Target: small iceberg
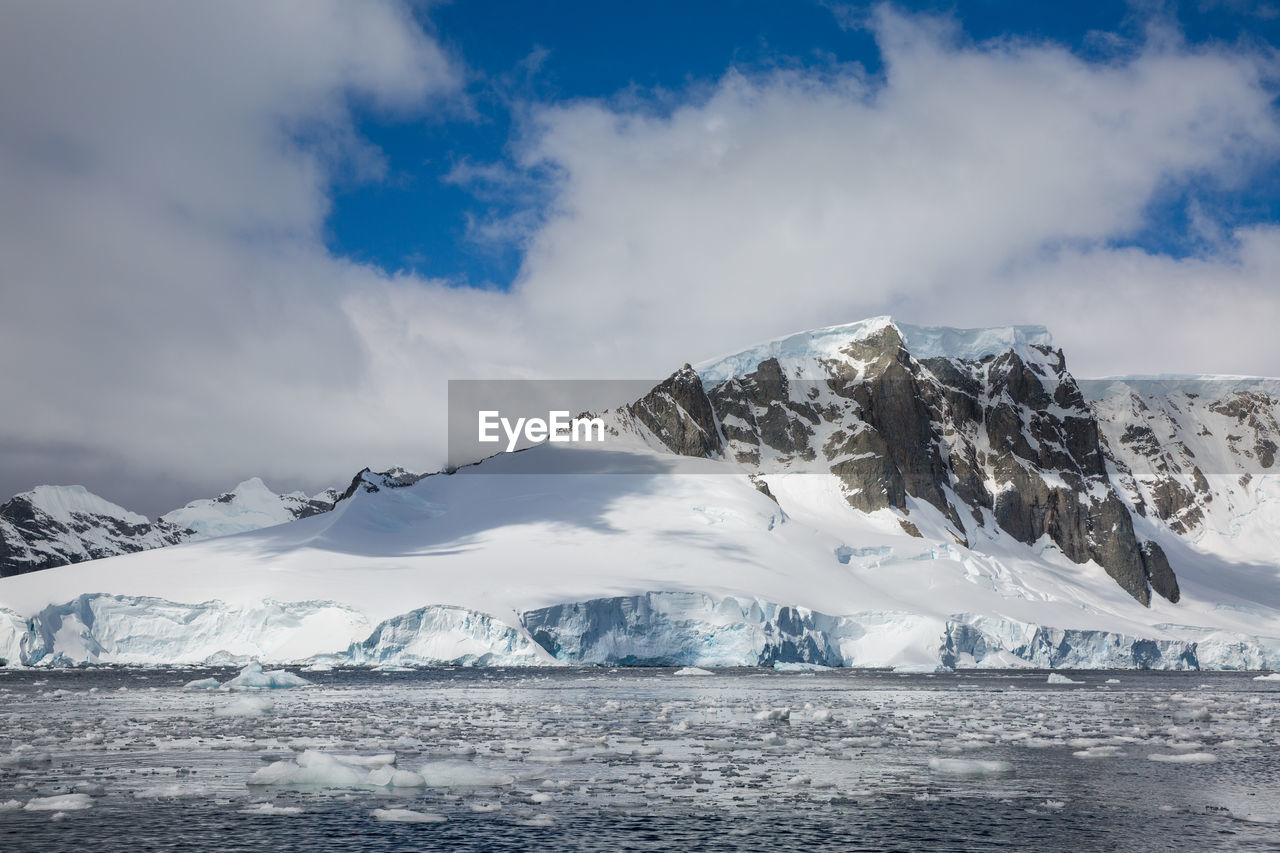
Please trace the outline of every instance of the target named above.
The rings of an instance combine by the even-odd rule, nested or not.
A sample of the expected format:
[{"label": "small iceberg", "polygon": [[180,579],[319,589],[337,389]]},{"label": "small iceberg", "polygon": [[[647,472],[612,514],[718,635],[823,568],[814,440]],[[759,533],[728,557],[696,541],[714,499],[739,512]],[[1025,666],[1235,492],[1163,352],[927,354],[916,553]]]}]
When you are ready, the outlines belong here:
[{"label": "small iceberg", "polygon": [[1058,673],[1051,673],[1047,679],[1047,683],[1051,684],[1074,685],[1082,684],[1083,682],[1074,680]]},{"label": "small iceberg", "polygon": [[711,671],[703,668],[689,666],[676,670],[672,675],[679,676],[711,676],[715,674]]},{"label": "small iceberg", "polygon": [[312,682],[284,669],[264,671],[260,663],[254,662],[244,667],[238,675],[221,685],[221,689],[230,690],[284,689],[311,685]]}]

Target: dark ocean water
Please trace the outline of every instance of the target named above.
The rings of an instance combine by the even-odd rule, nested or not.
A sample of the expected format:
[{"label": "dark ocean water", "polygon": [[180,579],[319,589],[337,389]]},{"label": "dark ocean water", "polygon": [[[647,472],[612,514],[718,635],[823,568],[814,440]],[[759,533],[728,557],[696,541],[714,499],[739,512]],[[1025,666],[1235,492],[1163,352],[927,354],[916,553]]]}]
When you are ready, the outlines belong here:
[{"label": "dark ocean water", "polygon": [[[337,671],[304,674],[313,686],[251,694],[182,689],[191,679],[232,677],[234,670],[0,670],[0,851],[197,850],[352,851],[393,850],[1036,850],[1280,850],[1280,685],[1243,674],[1108,672],[1070,673],[1081,684],[1048,684],[1044,672],[975,672],[932,676],[869,672],[782,673],[745,669],[681,678],[664,669]],[[356,759],[394,754],[396,768],[422,773],[429,787],[375,787],[367,782],[249,785],[253,772],[279,761],[303,761],[306,750]],[[432,823],[387,822],[397,810],[430,817]]]}]

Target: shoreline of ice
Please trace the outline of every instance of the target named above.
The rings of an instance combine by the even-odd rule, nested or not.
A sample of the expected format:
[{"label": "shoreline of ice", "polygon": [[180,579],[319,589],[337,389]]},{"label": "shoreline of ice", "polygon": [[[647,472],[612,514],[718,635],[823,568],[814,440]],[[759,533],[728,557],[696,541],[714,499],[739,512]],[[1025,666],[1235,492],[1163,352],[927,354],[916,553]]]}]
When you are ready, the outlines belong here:
[{"label": "shoreline of ice", "polygon": [[507,618],[449,605],[419,607],[371,626],[362,614],[338,602],[267,602],[242,608],[219,602],[184,604],[148,597],[86,594],[27,618],[0,609],[0,657],[11,666],[122,665],[126,666],[283,664],[369,667],[606,665],[610,666],[741,667],[885,668],[914,671],[960,669],[1119,669],[1268,671],[1280,668],[1280,639],[1166,626],[1162,636],[1136,636],[1110,631],[1049,627],[1008,618],[959,614],[946,618],[906,612],[871,611],[838,616],[757,599],[719,598],[696,592],[654,592],[565,603],[510,614]]}]

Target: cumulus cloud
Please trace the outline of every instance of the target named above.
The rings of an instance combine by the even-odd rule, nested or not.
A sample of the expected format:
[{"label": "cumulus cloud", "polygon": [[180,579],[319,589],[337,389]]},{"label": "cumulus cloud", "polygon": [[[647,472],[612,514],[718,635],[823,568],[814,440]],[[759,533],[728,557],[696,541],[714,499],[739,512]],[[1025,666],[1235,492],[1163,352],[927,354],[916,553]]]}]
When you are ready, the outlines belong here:
[{"label": "cumulus cloud", "polygon": [[[1172,45],[1151,48],[1115,63],[1090,63],[1052,45],[1011,42],[966,46],[948,27],[883,11],[874,26],[886,65],[884,79],[867,80],[855,70],[728,75],[708,98],[661,116],[585,103],[547,108],[525,154],[527,162],[551,162],[565,175],[556,215],[534,236],[518,286],[531,311],[559,312],[558,334],[569,322],[606,362],[618,354],[650,353],[671,362],[693,342],[728,350],[758,338],[887,311],[915,321],[963,324],[1027,322],[1053,325],[1084,370],[1199,369],[1178,339],[1203,329],[1202,303],[1216,298],[1204,282],[1222,272],[1224,284],[1271,302],[1266,253],[1249,248],[1251,275],[1242,274],[1237,246],[1182,264],[1146,257],[1137,280],[1134,254],[1105,247],[1140,230],[1155,194],[1198,181],[1231,186],[1275,153],[1280,139],[1262,56]],[[1240,371],[1280,370],[1280,354],[1256,334],[1216,361]],[[1093,319],[1119,319],[1151,332],[1150,317],[1169,325],[1163,340],[1138,342],[1108,322],[1114,342],[1091,332]],[[1225,312],[1257,332],[1266,317]],[[1250,245],[1272,239],[1266,232],[1248,236]],[[1063,324],[1063,300],[1077,308]]]},{"label": "cumulus cloud", "polygon": [[[328,485],[364,464],[426,466],[443,463],[446,379],[476,377],[660,377],[676,367],[791,331],[891,312],[914,323],[1050,325],[1078,373],[1196,371],[1280,373],[1280,344],[1275,343],[1280,234],[1266,227],[1224,232],[1204,210],[1196,213],[1203,251],[1182,259],[1122,247],[1144,224],[1153,200],[1193,188],[1239,186],[1280,152],[1270,56],[1231,46],[1191,47],[1168,37],[1092,62],[1051,44],[1017,41],[971,44],[953,23],[882,10],[870,19],[885,62],[876,77],[853,65],[763,72],[733,70],[673,104],[670,97],[528,105],[511,164],[460,163],[447,178],[500,196],[505,185],[534,205],[476,230],[524,246],[524,262],[510,290],[477,290],[356,265],[326,252],[319,239],[334,181],[347,174],[377,176],[381,160],[354,129],[353,104],[411,114],[456,107],[465,71],[396,3],[321,3],[75,8],[40,3],[3,12],[0,102],[0,400],[0,473],[9,492],[45,480],[75,480],[148,512],[169,508],[155,482],[177,477],[168,493],[211,493],[253,473],[280,485]],[[553,183],[532,191],[520,173]]]}]

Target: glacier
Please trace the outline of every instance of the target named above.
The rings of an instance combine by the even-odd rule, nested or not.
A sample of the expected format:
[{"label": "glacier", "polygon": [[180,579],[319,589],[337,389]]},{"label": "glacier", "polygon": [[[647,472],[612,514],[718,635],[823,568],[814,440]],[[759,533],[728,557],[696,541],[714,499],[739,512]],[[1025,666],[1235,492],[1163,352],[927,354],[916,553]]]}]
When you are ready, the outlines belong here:
[{"label": "glacier", "polygon": [[2,646],[16,663],[32,666],[103,664],[230,664],[252,659],[240,676],[222,686],[279,686],[263,676],[258,660],[284,664],[322,663],[341,666],[460,666],[625,665],[681,667],[741,667],[799,665],[826,667],[896,668],[900,671],[1027,667],[1050,669],[1280,669],[1280,638],[1202,636],[1199,640],[1139,636],[1099,630],[1055,629],[1018,621],[963,614],[944,620],[906,612],[866,612],[840,616],[769,602],[682,592],[655,592],[554,605],[513,615],[510,625],[488,614],[457,607],[431,606],[390,618],[341,650],[332,647],[363,633],[362,621],[335,602],[308,602],[292,606],[274,603],[259,609],[234,609],[216,601],[194,606],[153,599],[124,600],[98,594],[46,609],[24,625],[10,619]]}]

